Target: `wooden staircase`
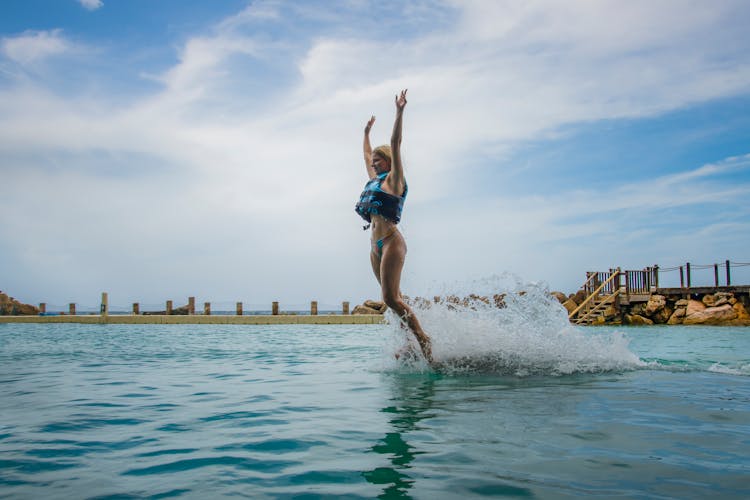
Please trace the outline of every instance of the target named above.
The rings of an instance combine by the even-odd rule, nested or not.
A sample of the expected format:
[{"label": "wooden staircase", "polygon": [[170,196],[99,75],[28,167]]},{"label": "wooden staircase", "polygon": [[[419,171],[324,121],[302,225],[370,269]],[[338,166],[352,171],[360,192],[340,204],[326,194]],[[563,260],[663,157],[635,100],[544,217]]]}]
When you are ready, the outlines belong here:
[{"label": "wooden staircase", "polygon": [[611,306],[615,306],[618,297],[620,293],[620,279],[621,272],[619,268],[608,272],[598,272],[586,273],[589,275],[587,280],[581,288],[585,293],[585,298],[578,307],[569,313],[569,320],[573,323],[579,325],[588,325],[600,323],[604,323],[607,311]]}]

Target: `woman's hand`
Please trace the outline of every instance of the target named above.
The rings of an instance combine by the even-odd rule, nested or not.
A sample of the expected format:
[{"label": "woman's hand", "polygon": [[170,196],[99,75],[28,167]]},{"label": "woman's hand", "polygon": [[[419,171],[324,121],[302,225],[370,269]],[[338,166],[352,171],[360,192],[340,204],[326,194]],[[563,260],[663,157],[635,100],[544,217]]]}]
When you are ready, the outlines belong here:
[{"label": "woman's hand", "polygon": [[368,120],[368,121],[365,127],[364,133],[368,135],[376,119],[374,115]]},{"label": "woman's hand", "polygon": [[397,110],[398,111],[403,111],[404,108],[407,103],[406,96],[408,89],[405,89],[401,91],[400,96],[396,94],[395,102]]}]

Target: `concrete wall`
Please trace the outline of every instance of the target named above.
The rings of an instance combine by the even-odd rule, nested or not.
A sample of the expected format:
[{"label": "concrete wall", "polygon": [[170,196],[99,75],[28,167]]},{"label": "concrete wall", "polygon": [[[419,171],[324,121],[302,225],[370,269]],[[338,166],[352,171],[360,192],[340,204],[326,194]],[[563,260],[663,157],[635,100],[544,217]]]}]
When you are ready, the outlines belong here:
[{"label": "concrete wall", "polygon": [[106,316],[92,315],[57,315],[55,316],[0,316],[0,323],[73,323],[96,324],[231,324],[248,325],[287,324],[380,324],[384,322],[384,315],[251,315],[239,316],[167,315],[110,315]]}]

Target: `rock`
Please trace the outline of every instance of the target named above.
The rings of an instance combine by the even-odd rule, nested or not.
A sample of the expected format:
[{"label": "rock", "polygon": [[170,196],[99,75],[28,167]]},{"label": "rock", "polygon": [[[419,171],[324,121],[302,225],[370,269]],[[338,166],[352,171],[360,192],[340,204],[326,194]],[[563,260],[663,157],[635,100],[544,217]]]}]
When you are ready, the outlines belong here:
[{"label": "rock", "polygon": [[369,308],[377,311],[382,314],[386,311],[387,307],[385,303],[381,301],[369,300],[365,300],[362,305]]},{"label": "rock", "polygon": [[[172,308],[171,315],[189,315],[189,306],[185,305],[176,308]],[[140,313],[145,316],[154,315],[167,315],[166,309],[161,311],[147,311]]]},{"label": "rock", "polygon": [[0,293],[0,315],[37,315],[41,312],[38,307],[32,305],[20,303],[20,302],[4,293]]},{"label": "rock", "polygon": [[611,321],[617,316],[618,312],[616,307],[612,305],[609,305],[605,310],[603,316],[604,321],[609,322]]},{"label": "rock", "polygon": [[675,310],[673,314],[668,318],[667,324],[671,325],[682,324],[684,318],[686,314],[686,308],[682,307]]},{"label": "rock", "polygon": [[579,305],[586,299],[586,295],[585,291],[581,290],[580,290],[568,297],[571,299],[578,305]]},{"label": "rock", "polygon": [[356,306],[355,306],[351,313],[352,315],[373,314],[382,314],[379,310],[368,307],[364,305],[358,305]]},{"label": "rock", "polygon": [[626,314],[624,318],[624,323],[627,325],[639,326],[642,325],[653,325],[653,321],[648,318],[642,316],[637,314]]},{"label": "rock", "polygon": [[685,307],[688,305],[688,300],[686,299],[681,299],[675,302],[675,306],[676,308]]},{"label": "rock", "polygon": [[728,304],[716,307],[707,307],[701,310],[690,313],[690,306],[688,306],[687,314],[682,323],[686,325],[695,324],[716,325],[725,323],[737,319],[738,315],[732,306]]},{"label": "rock", "polygon": [[564,304],[568,299],[566,295],[561,292],[557,291],[553,291],[549,293],[554,297],[562,304]]},{"label": "rock", "polygon": [[733,297],[729,299],[729,304],[733,305],[737,303],[738,302],[736,298],[734,297]]},{"label": "rock", "polygon": [[686,307],[686,316],[689,316],[705,310],[706,306],[702,302],[690,299]]},{"label": "rock", "polygon": [[714,295],[715,301],[714,306],[718,306],[723,305],[729,303],[730,299],[734,299],[733,294],[725,292],[718,292]]},{"label": "rock", "polygon": [[10,315],[12,310],[12,303],[10,299],[7,294],[0,293],[0,315]]},{"label": "rock", "polygon": [[750,315],[745,308],[741,302],[736,302],[731,306],[737,315],[736,319],[743,320],[750,320]]},{"label": "rock", "polygon": [[593,326],[600,326],[605,324],[606,323],[606,319],[602,316],[597,316],[591,324]]},{"label": "rock", "polygon": [[188,304],[177,308],[173,308],[171,315],[188,315],[189,313],[189,308]]},{"label": "rock", "polygon": [[647,316],[645,312],[646,304],[644,303],[639,303],[632,306],[631,310],[631,314],[633,314],[643,316]]},{"label": "rock", "polygon": [[706,294],[708,295],[704,295],[702,299],[702,303],[707,307],[712,307],[717,304],[716,303],[717,299],[716,298],[713,294]]},{"label": "rock", "polygon": [[16,301],[14,305],[14,309],[12,314],[17,315],[39,315],[40,311],[38,307],[31,305],[27,304],[23,304]]},{"label": "rock", "polygon": [[655,313],[659,311],[663,310],[666,305],[666,299],[664,296],[655,294],[651,295],[644,310],[644,311],[647,316],[651,316]]},{"label": "rock", "polygon": [[[653,320],[655,324],[666,324],[673,314],[673,309],[668,306],[666,306],[650,316],[652,320]],[[682,310],[685,311],[684,307]]]},{"label": "rock", "polygon": [[562,305],[567,310],[568,314],[572,313],[578,306],[578,304],[571,299],[567,299]]}]

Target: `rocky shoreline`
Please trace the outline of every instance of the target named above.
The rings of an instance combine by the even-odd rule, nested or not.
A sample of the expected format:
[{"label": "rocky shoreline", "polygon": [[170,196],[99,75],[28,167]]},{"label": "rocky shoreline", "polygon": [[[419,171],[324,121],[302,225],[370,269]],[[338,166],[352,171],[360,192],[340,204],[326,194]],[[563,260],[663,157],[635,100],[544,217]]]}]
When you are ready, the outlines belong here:
[{"label": "rocky shoreline", "polygon": [[[748,311],[750,300],[747,295],[737,296],[731,292],[715,292],[717,293],[691,294],[689,298],[656,294],[651,294],[647,302],[609,306],[597,320],[594,325],[618,324],[629,325],[705,325],[750,326],[750,315]],[[559,292],[552,293],[570,314],[586,299],[582,291],[567,297]]]},{"label": "rocky shoreline", "polygon": [[[610,305],[593,325],[709,325],[750,326],[750,295],[727,292],[692,294],[688,297],[651,294],[647,301],[631,304]],[[0,316],[32,316],[41,314],[37,306],[22,303],[5,293],[0,292]],[[381,301],[367,300],[353,308],[351,315],[383,315],[388,307]],[[587,298],[582,291],[568,295],[556,291],[551,293],[570,314]],[[188,305],[171,310],[173,315],[188,315]],[[504,307],[501,295],[493,298],[497,307]],[[144,314],[166,314],[162,312]],[[457,298],[452,298],[461,303]]]},{"label": "rocky shoreline", "polygon": [[14,298],[0,291],[0,315],[16,315],[20,316],[29,315],[36,315],[40,314],[39,308],[35,306],[21,303]]}]

